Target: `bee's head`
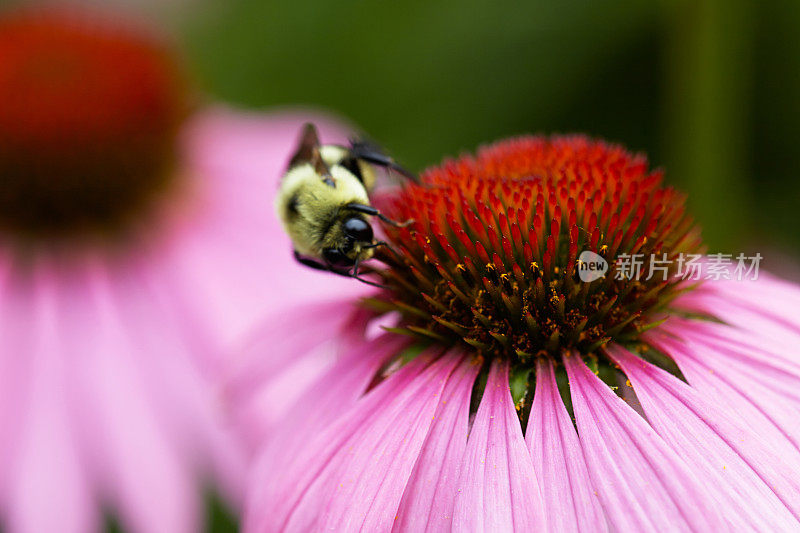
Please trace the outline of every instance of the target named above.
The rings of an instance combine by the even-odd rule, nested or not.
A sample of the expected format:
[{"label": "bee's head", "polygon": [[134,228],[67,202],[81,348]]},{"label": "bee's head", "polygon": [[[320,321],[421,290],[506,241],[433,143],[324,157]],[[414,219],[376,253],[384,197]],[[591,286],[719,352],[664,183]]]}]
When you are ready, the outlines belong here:
[{"label": "bee's head", "polygon": [[373,244],[374,236],[373,228],[365,219],[358,215],[349,215],[339,223],[339,233],[337,246],[330,246],[323,248],[322,253],[323,258],[328,265],[337,269],[353,267],[357,261],[368,259],[372,253],[371,247],[365,247]]}]

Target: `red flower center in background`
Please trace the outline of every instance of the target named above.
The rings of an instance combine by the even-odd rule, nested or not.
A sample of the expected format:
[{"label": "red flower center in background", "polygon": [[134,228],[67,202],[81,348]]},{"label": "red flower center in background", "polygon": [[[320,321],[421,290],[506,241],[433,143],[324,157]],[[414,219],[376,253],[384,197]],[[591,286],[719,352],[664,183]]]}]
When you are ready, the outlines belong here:
[{"label": "red flower center in background", "polygon": [[33,11],[12,12],[0,16],[0,178],[0,226],[15,233],[37,236],[114,229],[124,223],[169,182],[176,149],[175,139],[179,124],[186,113],[184,84],[172,59],[152,37],[113,20],[62,11]]},{"label": "red flower center in background", "polygon": [[[450,343],[466,342],[488,358],[507,357],[515,364],[530,368],[537,357],[575,350],[588,355],[607,342],[633,340],[659,317],[659,313],[683,286],[673,276],[677,254],[696,252],[701,245],[698,228],[684,210],[684,196],[661,184],[662,173],[649,171],[646,157],[628,154],[624,149],[582,137],[529,137],[499,142],[480,151],[476,157],[466,156],[426,171],[420,185],[410,185],[382,208],[395,220],[415,219],[415,223],[406,228],[385,227],[393,251],[383,250],[381,257],[390,267],[380,273],[390,288],[372,302],[380,308],[399,311],[403,318],[398,328],[407,333]],[[637,280],[619,276],[614,263],[623,254],[643,254],[642,272],[646,274],[651,257],[666,259],[670,273]],[[587,250],[605,259],[610,268],[605,276],[590,282],[581,280],[579,256]]]}]

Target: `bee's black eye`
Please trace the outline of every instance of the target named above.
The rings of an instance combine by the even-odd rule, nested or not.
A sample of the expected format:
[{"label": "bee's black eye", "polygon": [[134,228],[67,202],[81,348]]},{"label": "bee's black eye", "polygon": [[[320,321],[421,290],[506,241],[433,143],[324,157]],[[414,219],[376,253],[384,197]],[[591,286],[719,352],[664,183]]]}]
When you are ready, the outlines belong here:
[{"label": "bee's black eye", "polygon": [[351,238],[355,241],[365,243],[371,243],[373,240],[373,230],[369,223],[359,217],[351,217],[344,220],[343,231],[346,236]]},{"label": "bee's black eye", "polygon": [[354,260],[351,259],[340,250],[335,248],[324,248],[322,251],[323,258],[328,265],[336,267],[345,267],[354,265]]}]

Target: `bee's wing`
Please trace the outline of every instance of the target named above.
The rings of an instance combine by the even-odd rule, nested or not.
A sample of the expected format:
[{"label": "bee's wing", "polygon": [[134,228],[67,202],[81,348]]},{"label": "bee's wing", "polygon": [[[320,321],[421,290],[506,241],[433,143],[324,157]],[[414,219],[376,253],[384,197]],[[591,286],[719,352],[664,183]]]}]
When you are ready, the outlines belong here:
[{"label": "bee's wing", "polygon": [[351,139],[350,154],[355,158],[360,159],[376,166],[385,168],[398,174],[405,178],[415,182],[419,182],[419,178],[413,173],[398,164],[394,159],[387,155],[383,149],[377,144],[369,140],[361,138]]},{"label": "bee's wing", "polygon": [[302,164],[310,164],[323,181],[330,186],[334,187],[335,183],[330,173],[330,169],[321,156],[320,151],[320,143],[318,133],[315,125],[311,123],[306,123],[303,127],[295,153],[289,161],[289,169]]}]

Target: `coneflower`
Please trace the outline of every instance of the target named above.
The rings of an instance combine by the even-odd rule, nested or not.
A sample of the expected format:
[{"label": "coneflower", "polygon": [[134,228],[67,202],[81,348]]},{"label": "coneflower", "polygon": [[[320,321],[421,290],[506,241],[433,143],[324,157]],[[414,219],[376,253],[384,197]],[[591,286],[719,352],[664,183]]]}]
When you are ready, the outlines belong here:
[{"label": "coneflower", "polygon": [[[282,234],[279,225],[262,207],[259,189],[265,197],[270,189],[263,176],[279,174],[294,131],[309,117],[291,115],[251,117],[217,109],[192,111],[194,102],[180,66],[161,39],[135,22],[79,9],[45,8],[0,12],[0,530],[10,532],[89,532],[103,529],[106,516],[127,531],[193,532],[200,530],[205,512],[203,494],[212,490],[232,507],[237,506],[244,466],[241,451],[221,422],[215,382],[223,350],[281,295],[270,280],[292,265],[288,255],[283,263],[263,237]],[[308,273],[308,291],[324,290],[330,283]]]},{"label": "coneflower", "polygon": [[[737,282],[735,260],[726,266],[704,253],[698,227],[685,212],[683,195],[662,184],[662,172],[649,170],[646,159],[604,142],[574,136],[508,139],[424,172],[421,184],[409,184],[380,204],[393,220],[415,219],[407,228],[384,227],[388,245],[371,269],[387,288],[361,298],[303,304],[272,319],[245,352],[231,382],[231,398],[261,455],[250,485],[246,516],[246,531],[366,530],[549,531],[741,530],[786,531],[800,529],[800,362],[795,354],[800,340],[800,289],[764,274]],[[624,268],[630,258],[639,259],[634,276]],[[699,268],[694,276],[685,275],[687,262]]]}]

